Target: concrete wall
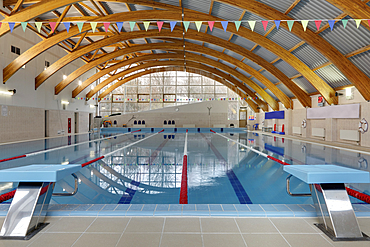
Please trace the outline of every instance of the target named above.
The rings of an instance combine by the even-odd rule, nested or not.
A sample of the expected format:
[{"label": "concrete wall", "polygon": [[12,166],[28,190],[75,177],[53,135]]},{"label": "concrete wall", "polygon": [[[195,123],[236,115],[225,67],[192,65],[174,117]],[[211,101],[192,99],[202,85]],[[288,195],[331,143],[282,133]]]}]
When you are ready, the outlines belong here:
[{"label": "concrete wall", "polygon": [[[135,115],[135,119],[130,121],[127,126],[131,128],[135,120],[145,120],[146,124],[146,127],[162,127],[164,120],[175,120],[176,127],[181,127],[185,124],[195,124],[195,127],[209,127],[210,122],[212,128],[214,124],[222,124],[229,127],[231,123],[236,127],[238,127],[238,120],[228,120],[228,102],[218,101],[210,101],[208,102],[194,103],[186,105],[172,107],[168,107],[160,109],[143,112],[126,114],[125,115],[110,117],[113,123],[115,119],[117,122],[117,127],[122,127],[122,125],[127,123]],[[207,107],[212,106],[210,118],[209,116]]]},{"label": "concrete wall", "polygon": [[[48,79],[35,91],[35,77],[41,73],[44,69],[45,61],[49,61],[51,65],[60,58],[68,54],[61,47],[54,46],[29,62],[24,69],[18,71],[4,84],[0,82],[0,91],[4,91],[16,89],[16,93],[12,96],[4,95],[0,95],[0,111],[2,106],[8,107],[10,114],[6,117],[0,116],[0,130],[3,135],[0,140],[0,142],[24,140],[45,137],[45,117],[45,110],[52,110],[57,112],[70,111],[82,113],[79,121],[82,126],[78,132],[84,132],[88,130],[88,113],[96,110],[89,107],[92,102],[87,103],[83,100],[72,100],[72,91],[78,84],[78,80],[74,81],[61,92],[58,96],[54,96],[54,87],[63,80],[63,76],[68,74],[85,64],[80,60],[76,60],[63,68]],[[3,69],[20,55],[11,53],[11,45],[20,48],[21,54],[42,40],[35,33],[27,29],[23,33],[22,27],[17,27],[13,32],[5,35],[0,38],[0,78],[3,78]],[[65,117],[70,116],[69,112],[62,114],[53,114],[58,119],[50,120],[49,127],[56,121],[57,126],[49,128],[46,132],[53,136],[60,127],[60,116],[62,116],[62,122],[66,122]],[[96,72],[92,70],[78,78],[83,81]],[[69,101],[69,105],[63,111],[62,100]],[[90,89],[85,89],[78,97],[83,97]]]}]

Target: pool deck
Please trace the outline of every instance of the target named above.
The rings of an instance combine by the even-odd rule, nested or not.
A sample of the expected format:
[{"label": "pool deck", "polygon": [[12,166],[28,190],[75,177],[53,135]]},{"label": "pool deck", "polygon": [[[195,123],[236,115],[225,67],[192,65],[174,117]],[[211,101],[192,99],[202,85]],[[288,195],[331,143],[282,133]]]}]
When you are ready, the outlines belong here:
[{"label": "pool deck", "polygon": [[[184,205],[176,204],[50,204],[47,216],[162,216],[200,216],[223,217],[316,217],[316,212],[314,206],[310,204],[182,204]],[[370,204],[352,204],[357,217],[370,217]],[[0,216],[6,216],[10,204],[0,204]]]}]

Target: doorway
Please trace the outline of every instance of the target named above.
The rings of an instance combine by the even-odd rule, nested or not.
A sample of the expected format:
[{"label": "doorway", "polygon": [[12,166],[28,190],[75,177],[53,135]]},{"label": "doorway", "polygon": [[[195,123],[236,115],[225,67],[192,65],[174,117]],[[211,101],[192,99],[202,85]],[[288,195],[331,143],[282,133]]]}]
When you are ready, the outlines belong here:
[{"label": "doorway", "polygon": [[79,133],[79,114],[80,113],[76,112],[74,114],[74,124],[75,132],[73,133]]}]

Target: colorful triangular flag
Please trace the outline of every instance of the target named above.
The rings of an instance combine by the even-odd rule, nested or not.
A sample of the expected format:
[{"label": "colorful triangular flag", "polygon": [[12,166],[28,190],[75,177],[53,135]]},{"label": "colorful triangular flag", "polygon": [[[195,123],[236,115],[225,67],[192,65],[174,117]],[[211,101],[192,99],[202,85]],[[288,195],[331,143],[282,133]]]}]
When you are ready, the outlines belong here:
[{"label": "colorful triangular flag", "polygon": [[288,20],[287,22],[289,30],[290,31],[291,31],[294,24],[294,20]]},{"label": "colorful triangular flag", "polygon": [[248,21],[248,23],[252,31],[254,31],[254,29],[256,21]]},{"label": "colorful triangular flag", "polygon": [[35,22],[35,24],[39,33],[40,33],[42,25],[42,22]]},{"label": "colorful triangular flag", "polygon": [[227,31],[228,21],[221,21],[221,24],[225,32]]},{"label": "colorful triangular flag", "polygon": [[301,21],[304,31],[306,31],[307,27],[309,21],[307,20],[301,20]]},{"label": "colorful triangular flag", "polygon": [[237,32],[238,31],[240,27],[241,23],[241,21],[236,21],[234,22],[235,24]]},{"label": "colorful triangular flag", "polygon": [[335,20],[328,20],[329,25],[331,29],[332,32],[335,22]]},{"label": "colorful triangular flag", "polygon": [[110,22],[104,22],[105,33],[106,31],[107,33],[110,25]]},{"label": "colorful triangular flag", "polygon": [[63,22],[64,25],[67,31],[68,32],[69,32],[70,26],[70,22]]},{"label": "colorful triangular flag", "polygon": [[97,22],[90,22],[90,26],[91,26],[93,32],[95,32],[97,26]]},{"label": "colorful triangular flag", "polygon": [[172,32],[177,23],[176,21],[171,21],[170,24],[171,32]]},{"label": "colorful triangular flag", "polygon": [[[368,21],[368,25],[370,26],[370,18]],[[1,23],[0,26],[1,28]]]},{"label": "colorful triangular flag", "polygon": [[198,31],[199,32],[202,25],[202,21],[195,21],[195,24]]},{"label": "colorful triangular flag", "polygon": [[159,31],[160,32],[162,28],[164,22],[160,21],[157,21],[157,24]]},{"label": "colorful triangular flag", "polygon": [[315,20],[315,24],[318,32],[320,30],[321,22],[323,21],[319,20]]},{"label": "colorful triangular flag", "polygon": [[52,33],[55,31],[56,23],[57,22],[49,22],[49,24],[51,28]]},{"label": "colorful triangular flag", "polygon": [[277,29],[278,31],[281,21],[280,20],[276,20],[274,21]]},{"label": "colorful triangular flag", "polygon": [[[21,22],[21,25],[24,32],[25,32],[26,28],[28,23],[26,22]],[[1,23],[0,26],[1,28]]]},{"label": "colorful triangular flag", "polygon": [[348,19],[343,19],[342,22],[344,28],[346,28],[348,21]]},{"label": "colorful triangular flag", "polygon": [[264,27],[264,31],[266,31],[268,23],[268,21],[262,21],[263,27]]},{"label": "colorful triangular flag", "polygon": [[189,28],[190,22],[188,21],[184,21],[183,23],[186,33],[188,29]]},{"label": "colorful triangular flag", "polygon": [[150,23],[150,21],[143,21],[144,26],[146,31],[148,30]]},{"label": "colorful triangular flag", "polygon": [[15,23],[13,22],[8,22],[9,27],[12,34],[13,28],[14,30]]},{"label": "colorful triangular flag", "polygon": [[135,26],[136,22],[129,22],[131,31],[133,31],[133,30]]},{"label": "colorful triangular flag", "polygon": [[123,26],[123,22],[116,22],[117,27],[119,32],[121,32]]},{"label": "colorful triangular flag", "polygon": [[358,27],[359,29],[359,27],[361,23],[362,19],[355,19],[357,29]]},{"label": "colorful triangular flag", "polygon": [[213,28],[215,21],[208,21],[208,24],[211,31],[213,30]]},{"label": "colorful triangular flag", "polygon": [[2,22],[0,22],[0,29],[2,25]]},{"label": "colorful triangular flag", "polygon": [[78,22],[76,23],[77,25],[80,33],[82,31],[83,25],[85,23],[81,22]]}]

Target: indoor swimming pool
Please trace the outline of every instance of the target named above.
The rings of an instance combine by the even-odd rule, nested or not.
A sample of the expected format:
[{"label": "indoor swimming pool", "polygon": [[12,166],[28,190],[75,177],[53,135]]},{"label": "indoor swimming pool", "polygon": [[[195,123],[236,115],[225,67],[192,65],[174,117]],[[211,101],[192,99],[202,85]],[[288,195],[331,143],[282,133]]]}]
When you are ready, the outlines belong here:
[{"label": "indoor swimming pool", "polygon": [[[78,178],[78,191],[76,195],[67,197],[52,197],[52,203],[57,204],[179,204],[186,128],[169,128],[159,134],[160,128],[153,129],[147,128],[135,133],[127,133],[127,129],[119,128],[108,128],[98,133],[86,134],[2,145],[0,152],[0,160],[26,154],[32,154],[25,157],[0,163],[1,169],[34,164],[82,164],[108,153],[115,153],[84,168],[76,174]],[[288,175],[283,169],[283,165],[262,156],[250,149],[260,151],[289,164],[299,165],[304,164],[331,164],[369,171],[368,165],[369,155],[362,153],[337,149],[294,140],[249,132],[242,129],[214,129],[218,134],[212,133],[209,128],[189,129],[187,140],[188,158],[187,172],[188,182],[188,204],[313,204],[311,197],[290,197],[286,191],[286,179]],[[54,192],[71,192],[74,188],[74,180],[71,176],[56,183]],[[291,178],[291,188],[294,193],[310,192],[308,185],[296,178]],[[0,195],[17,188],[17,183],[0,183]],[[348,186],[368,194],[370,190],[368,184],[352,184]],[[363,203],[357,199],[351,198],[353,203]],[[43,150],[55,149],[49,152]]]}]

